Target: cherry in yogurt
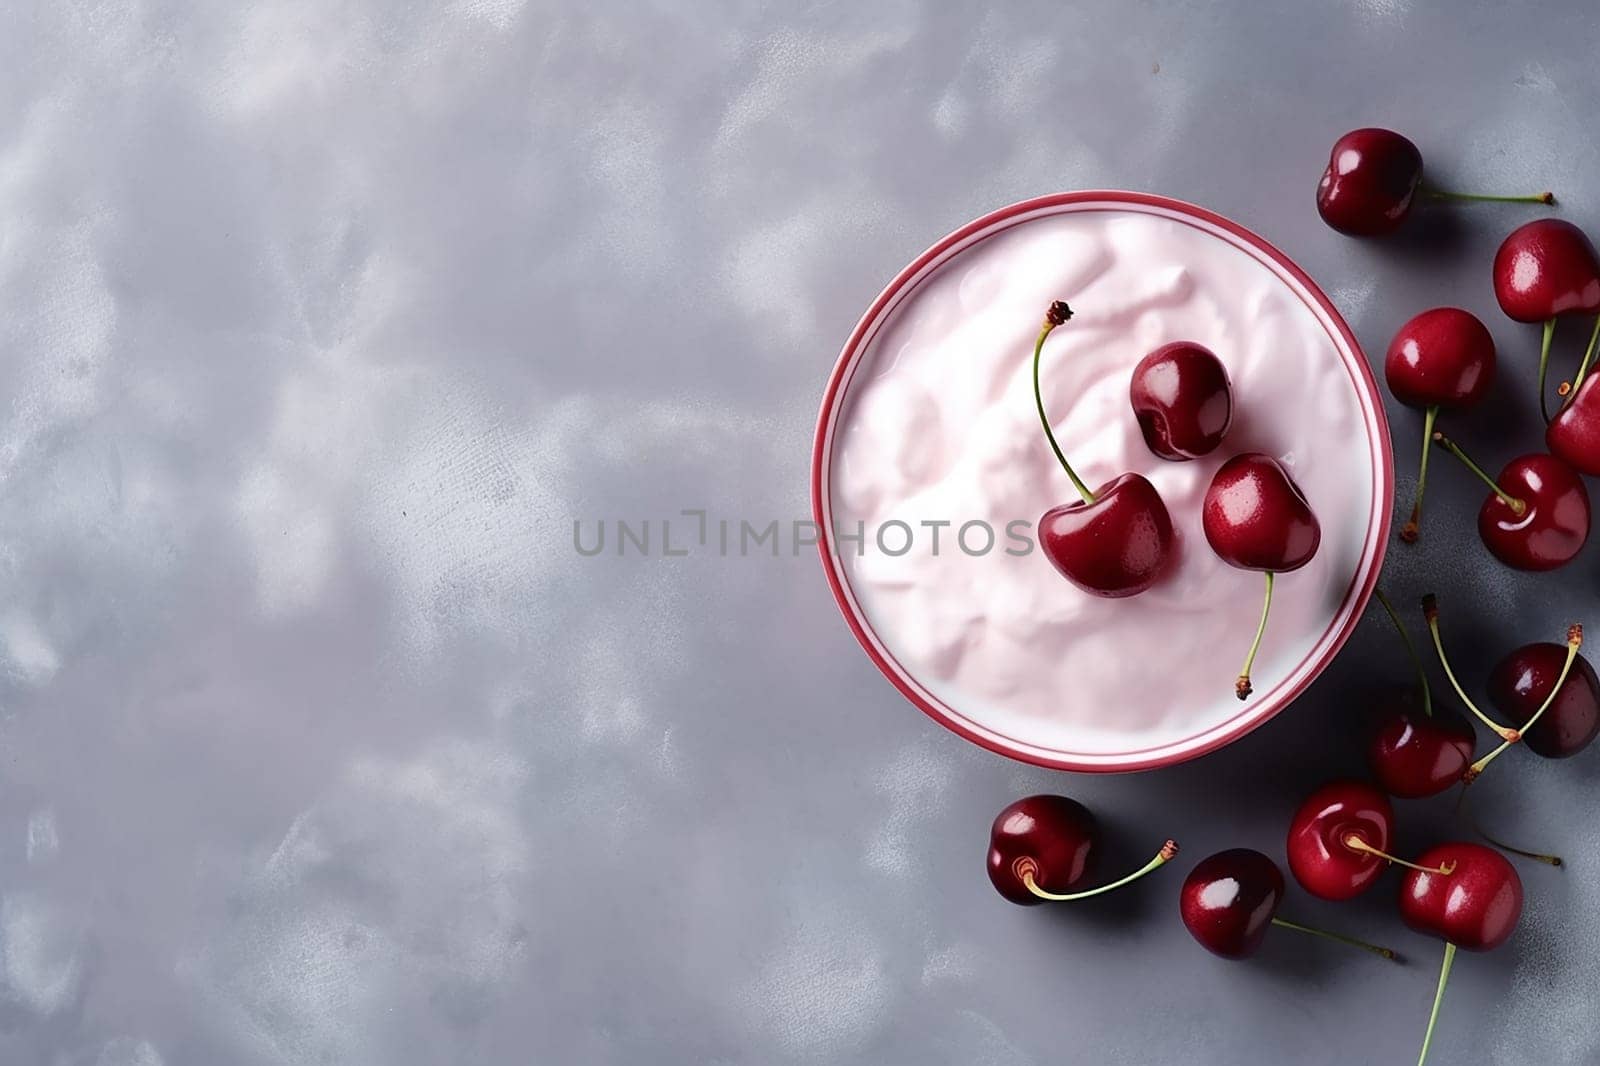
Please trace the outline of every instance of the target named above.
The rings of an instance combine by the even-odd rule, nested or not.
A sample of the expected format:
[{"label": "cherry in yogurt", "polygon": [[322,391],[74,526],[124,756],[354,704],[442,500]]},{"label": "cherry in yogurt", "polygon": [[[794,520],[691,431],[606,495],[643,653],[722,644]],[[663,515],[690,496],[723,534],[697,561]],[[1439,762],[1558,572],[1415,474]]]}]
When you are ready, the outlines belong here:
[{"label": "cherry in yogurt", "polygon": [[1300,569],[1313,558],[1321,541],[1320,525],[1306,498],[1285,467],[1275,459],[1262,453],[1244,453],[1230,459],[1217,470],[1206,492],[1202,507],[1202,525],[1207,541],[1215,553],[1231,566],[1265,573],[1266,588],[1260,623],[1234,687],[1240,701],[1252,693],[1251,670],[1266,631],[1276,574]]},{"label": "cherry in yogurt", "polygon": [[1045,409],[1040,386],[1040,365],[1043,346],[1050,333],[1071,318],[1073,312],[1065,302],[1055,301],[1048,310],[1033,352],[1033,388],[1040,422],[1052,450],[1082,500],[1050,507],[1038,522],[1040,548],[1060,574],[1089,594],[1111,598],[1129,597],[1147,590],[1162,576],[1171,555],[1174,528],[1166,505],[1153,485],[1138,473],[1125,473],[1091,491],[1071,467],[1057,441]]},{"label": "cherry in yogurt", "polygon": [[1212,350],[1190,340],[1165,344],[1145,356],[1136,366],[1130,378],[1130,401],[1147,446],[1159,457],[1174,461],[1194,460],[1215,450],[1227,433],[1233,416],[1232,390],[1226,369]]}]

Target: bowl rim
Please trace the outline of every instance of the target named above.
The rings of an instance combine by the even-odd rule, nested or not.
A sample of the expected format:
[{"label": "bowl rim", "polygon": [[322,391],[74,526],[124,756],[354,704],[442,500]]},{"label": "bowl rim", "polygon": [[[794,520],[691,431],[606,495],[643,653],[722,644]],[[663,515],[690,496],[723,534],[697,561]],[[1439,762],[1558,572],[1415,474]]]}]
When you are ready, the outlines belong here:
[{"label": "bowl rim", "polygon": [[[833,597],[856,639],[876,667],[902,695],[936,722],[983,748],[1032,765],[1079,772],[1110,773],[1155,769],[1192,760],[1225,746],[1273,719],[1308,687],[1338,655],[1360,621],[1378,579],[1389,543],[1395,478],[1392,443],[1381,393],[1360,343],[1331,300],[1306,272],[1274,245],[1246,227],[1199,205],[1155,194],[1123,190],[1098,189],[1061,192],[1026,199],[993,210],[947,234],[906,265],[875,298],[854,327],[839,354],[824,391],[812,448],[811,497],[819,554]],[[1193,736],[1125,754],[1075,753],[1035,746],[980,726],[908,680],[913,672],[899,664],[876,642],[874,631],[847,592],[826,507],[830,450],[838,410],[855,365],[900,299],[977,236],[991,236],[999,224],[1070,211],[1096,209],[1134,208],[1149,213],[1181,216],[1220,231],[1248,253],[1252,250],[1278,271],[1326,329],[1350,372],[1364,416],[1363,423],[1376,438],[1376,465],[1366,541],[1349,587],[1330,621],[1330,629],[1271,691],[1240,713]]]}]

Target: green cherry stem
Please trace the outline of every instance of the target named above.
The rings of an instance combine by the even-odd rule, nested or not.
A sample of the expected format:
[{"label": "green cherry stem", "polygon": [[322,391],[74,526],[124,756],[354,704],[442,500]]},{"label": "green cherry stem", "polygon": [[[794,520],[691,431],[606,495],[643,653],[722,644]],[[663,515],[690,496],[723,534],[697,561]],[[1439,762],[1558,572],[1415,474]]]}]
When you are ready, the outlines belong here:
[{"label": "green cherry stem", "polygon": [[1440,1007],[1453,964],[1457,948],[1455,944],[1447,941],[1435,996],[1432,1005],[1427,1028],[1418,1061],[1418,1066],[1425,1066]]},{"label": "green cherry stem", "polygon": [[1440,663],[1454,690],[1465,706],[1489,728],[1508,743],[1517,743],[1521,735],[1519,731],[1499,724],[1489,717],[1467,696],[1455,675],[1443,648],[1438,621],[1438,607],[1436,595],[1429,593],[1422,598],[1422,609]]},{"label": "green cherry stem", "polygon": [[1420,656],[1413,641],[1392,604],[1379,586],[1374,586],[1374,595],[1389,617],[1404,644],[1418,679],[1422,694],[1424,713],[1432,717],[1432,706],[1431,687]]},{"label": "green cherry stem", "polygon": [[1525,502],[1507,493],[1477,464],[1453,441],[1440,432],[1433,432],[1432,440],[1454,456],[1490,488],[1492,492],[1508,505],[1517,516],[1524,515],[1527,506]]},{"label": "green cherry stem", "polygon": [[1481,774],[1486,766],[1535,726],[1541,717],[1553,703],[1568,677],[1583,641],[1583,628],[1580,623],[1569,626],[1567,637],[1567,655],[1562,669],[1554,685],[1540,706],[1522,727],[1517,738],[1509,738],[1499,746],[1474,763],[1464,772],[1462,780],[1470,785]]},{"label": "green cherry stem", "polygon": [[1564,396],[1574,394],[1583,381],[1590,367],[1596,351],[1597,342],[1600,342],[1600,316],[1597,316],[1585,353],[1582,359],[1578,370],[1568,390],[1560,393]]},{"label": "green cherry stem", "polygon": [[1066,894],[1051,893],[1039,887],[1035,880],[1038,870],[1037,862],[1029,856],[1017,859],[1013,865],[1013,870],[1027,889],[1041,899],[1051,901],[1075,901],[1095,896],[1117,889],[1142,877],[1164,865],[1177,855],[1179,848],[1176,841],[1169,839],[1163,845],[1159,852],[1143,867],[1114,882],[1088,890]]},{"label": "green cherry stem", "polygon": [[1254,661],[1263,639],[1269,616],[1273,592],[1275,574],[1271,571],[1265,571],[1266,586],[1262,611],[1256,632],[1240,673],[1236,680],[1236,696],[1241,701],[1247,699],[1253,690],[1250,676]]},{"label": "green cherry stem", "polygon": [[1532,195],[1504,195],[1466,194],[1430,188],[1424,191],[1427,199],[1434,202],[1490,202],[1555,204],[1555,198],[1552,192],[1548,191]]},{"label": "green cherry stem", "polygon": [[1468,783],[1464,782],[1457,795],[1457,800],[1454,810],[1454,816],[1469,827],[1478,836],[1486,842],[1503,851],[1559,868],[1564,866],[1563,858],[1555,855],[1530,851],[1506,843],[1490,835],[1470,810],[1468,800]]},{"label": "green cherry stem", "polygon": [[1096,497],[1072,469],[1056,439],[1045,410],[1040,383],[1040,365],[1042,348],[1045,340],[1055,327],[1070,319],[1072,311],[1064,301],[1056,301],[1051,304],[1034,347],[1032,363],[1033,387],[1038,414],[1045,434],[1056,457],[1086,504],[1096,503]]},{"label": "green cherry stem", "polygon": [[1539,398],[1541,415],[1547,423],[1551,420],[1547,409],[1546,388],[1546,382],[1549,354],[1557,318],[1553,317],[1544,321],[1538,372],[1538,382]]},{"label": "green cherry stem", "polygon": [[1351,850],[1371,855],[1387,862],[1421,872],[1449,876],[1456,868],[1453,860],[1438,867],[1427,867],[1413,863],[1390,854],[1367,843],[1365,839],[1355,833],[1349,833],[1343,839],[1343,844]]},{"label": "green cherry stem", "polygon": [[1387,959],[1399,961],[1399,957],[1396,952],[1389,948],[1376,945],[1355,938],[1314,927],[1304,925],[1273,916],[1270,923],[1276,926],[1320,937],[1364,950]]},{"label": "green cherry stem", "polygon": [[1426,410],[1424,420],[1424,438],[1420,461],[1419,474],[1415,489],[1413,509],[1409,518],[1400,531],[1399,535],[1402,542],[1410,544],[1418,539],[1420,532],[1420,521],[1427,474],[1430,446],[1435,434],[1435,425],[1439,410],[1438,405],[1431,405]]}]

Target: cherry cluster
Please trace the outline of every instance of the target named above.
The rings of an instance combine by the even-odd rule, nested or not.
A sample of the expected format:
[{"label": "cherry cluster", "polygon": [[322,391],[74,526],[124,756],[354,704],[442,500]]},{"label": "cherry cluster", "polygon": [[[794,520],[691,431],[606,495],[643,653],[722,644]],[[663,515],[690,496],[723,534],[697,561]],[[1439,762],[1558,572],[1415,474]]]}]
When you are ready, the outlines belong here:
[{"label": "cherry cluster", "polygon": [[[1043,553],[1063,576],[1089,594],[1124,599],[1147,590],[1163,575],[1172,554],[1173,526],[1167,507],[1155,486],[1140,473],[1126,472],[1092,490],[1075,473],[1059,445],[1046,412],[1038,375],[1045,338],[1073,315],[1066,302],[1055,301],[1048,310],[1032,356],[1034,394],[1041,424],[1052,449],[1082,499],[1049,508],[1037,523]],[[1280,461],[1260,452],[1244,452],[1229,459],[1215,471],[1202,503],[1202,527],[1211,549],[1232,567],[1265,573],[1266,589],[1260,623],[1234,687],[1241,701],[1251,694],[1250,670],[1265,634],[1276,574],[1299,569],[1311,560],[1320,545],[1320,525],[1300,488]],[[1189,461],[1211,453],[1223,442],[1233,416],[1231,383],[1224,365],[1211,350],[1190,340],[1165,344],[1145,356],[1134,368],[1129,385],[1130,405],[1151,453],[1168,461]]]},{"label": "cherry cluster", "polygon": [[[1587,749],[1600,734],[1600,676],[1581,655],[1583,627],[1571,625],[1564,643],[1532,642],[1509,651],[1490,671],[1486,684],[1493,716],[1468,697],[1444,649],[1437,598],[1424,596],[1421,611],[1440,665],[1460,703],[1500,741],[1481,756],[1472,720],[1433,696],[1423,663],[1399,614],[1379,589],[1375,596],[1394,623],[1415,669],[1417,683],[1388,690],[1366,750],[1372,779],[1328,782],[1305,799],[1289,824],[1285,847],[1290,873],[1308,895],[1346,901],[1371,889],[1388,865],[1404,868],[1397,909],[1407,926],[1446,942],[1419,1063],[1425,1062],[1456,950],[1491,951],[1511,937],[1521,917],[1524,888],[1505,852],[1558,867],[1562,859],[1506,845],[1479,829],[1468,811],[1469,788],[1495,759],[1519,744],[1542,758],[1566,758]],[[1588,374],[1600,337],[1600,317],[1556,415],[1546,417],[1545,452],[1520,456],[1492,479],[1436,427],[1439,413],[1467,408],[1483,399],[1495,375],[1495,342],[1482,322],[1464,309],[1441,307],[1422,312],[1403,326],[1386,352],[1386,379],[1399,402],[1424,411],[1424,444],[1412,515],[1398,535],[1409,544],[1418,539],[1429,452],[1436,445],[1461,459],[1491,490],[1479,513],[1479,535],[1494,557],[1519,570],[1549,570],[1571,561],[1588,537],[1591,507],[1581,475],[1600,476],[1600,373]],[[1097,595],[1133,595],[1156,580],[1170,539],[1171,521],[1154,487],[1138,474],[1125,474],[1090,494],[1067,467],[1084,500],[1047,511],[1042,542],[1054,565],[1074,583]],[[1002,809],[990,829],[989,879],[1004,898],[1025,905],[1087,898],[1126,885],[1172,860],[1179,847],[1168,839],[1146,866],[1110,884],[1081,889],[1100,835],[1092,812],[1070,798],[1038,794]],[[1204,526],[1213,550],[1235,566],[1267,572],[1269,605],[1272,573],[1303,565],[1317,549],[1317,521],[1288,473],[1267,455],[1247,454],[1222,465],[1206,496]],[[1426,188],[1419,150],[1391,130],[1361,128],[1337,140],[1317,191],[1317,208],[1330,227],[1350,235],[1373,236],[1398,229],[1419,200],[1554,203],[1553,196],[1475,196]],[[1207,857],[1193,868],[1180,890],[1180,916],[1196,941],[1217,955],[1238,960],[1257,952],[1271,926],[1314,934],[1394,959],[1393,950],[1278,917],[1287,884],[1278,863],[1258,850],[1235,848]],[[1541,410],[1552,336],[1558,318],[1600,312],[1600,257],[1581,230],[1563,221],[1543,218],[1508,235],[1494,261],[1494,284],[1500,306],[1514,321],[1544,323],[1539,369]],[[1135,370],[1130,397],[1150,449],[1163,459],[1189,459],[1218,447],[1232,412],[1226,373],[1211,352],[1185,341],[1153,351]],[[1457,815],[1487,844],[1461,840],[1442,843],[1409,860],[1391,853],[1395,814],[1392,799],[1436,796],[1457,786]],[[1116,566],[1121,556],[1105,545],[1141,537],[1138,572]],[[1034,349],[1037,399],[1039,345],[1069,314],[1057,303]],[[1039,413],[1057,456],[1066,466],[1039,399]],[[1237,507],[1228,493],[1246,493],[1256,507]],[[1248,694],[1248,660],[1240,695]]]}]

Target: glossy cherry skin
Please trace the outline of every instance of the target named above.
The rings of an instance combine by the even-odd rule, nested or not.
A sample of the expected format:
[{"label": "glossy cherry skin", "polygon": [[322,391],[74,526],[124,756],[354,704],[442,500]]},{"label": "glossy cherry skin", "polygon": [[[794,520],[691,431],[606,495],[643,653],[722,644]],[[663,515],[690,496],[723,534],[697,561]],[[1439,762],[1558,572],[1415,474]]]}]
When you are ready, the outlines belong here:
[{"label": "glossy cherry skin", "polygon": [[1283,899],[1286,883],[1276,863],[1257,850],[1240,848],[1219,852],[1199,862],[1186,878],[1180,894],[1180,917],[1196,941],[1215,954],[1230,959],[1246,958],[1258,950]]},{"label": "glossy cherry skin", "polygon": [[1249,570],[1285,572],[1301,568],[1314,556],[1320,543],[1320,524],[1297,484],[1278,460],[1260,453],[1244,453],[1228,460],[1217,470],[1203,500],[1202,523],[1206,539],[1218,556],[1233,566]]},{"label": "glossy cherry skin", "polygon": [[1550,452],[1585,475],[1600,476],[1600,370],[1585,377],[1574,395],[1567,400],[1546,428],[1546,443]]},{"label": "glossy cherry skin", "polygon": [[1232,421],[1232,390],[1225,367],[1212,351],[1194,342],[1182,341],[1166,344],[1145,356],[1136,366],[1130,380],[1130,401],[1147,446],[1159,457],[1176,461],[1191,460],[1209,453],[1220,444]]},{"label": "glossy cherry skin", "polygon": [[1084,878],[1098,834],[1097,822],[1092,813],[1079,802],[1057,795],[1034,795],[1012,802],[997,815],[991,828],[987,865],[991,881],[1002,896],[1019,905],[1035,905],[1046,902],[1026,888],[1018,868],[1019,860],[1032,859],[1034,882],[1043,890],[1059,894],[1070,892]]},{"label": "glossy cherry skin", "polygon": [[1171,553],[1173,527],[1169,512],[1155,487],[1140,474],[1126,473],[1095,489],[1096,502],[1090,504],[1079,501],[1057,506],[1044,513],[1039,522],[1039,543],[1045,555],[1062,575],[1083,590],[1102,597],[1117,598],[1131,596],[1148,589],[1161,577]]},{"label": "glossy cherry skin", "polygon": [[1414,408],[1438,407],[1455,409],[1473,406],[1486,395],[1495,377],[1496,355],[1493,337],[1479,319],[1467,311],[1452,307],[1439,307],[1422,312],[1405,323],[1390,342],[1385,361],[1385,375],[1390,390],[1399,401]]},{"label": "glossy cherry skin", "polygon": [[[1600,735],[1600,676],[1580,653],[1554,701],[1531,730],[1523,734],[1523,743],[1538,755],[1548,758],[1565,758],[1584,750]],[[1532,643],[1513,650],[1495,665],[1487,684],[1490,700],[1507,722],[1517,727],[1528,721],[1546,699],[1560,674],[1568,652],[1564,644]]]},{"label": "glossy cherry skin", "polygon": [[1493,267],[1493,283],[1496,297],[1504,313],[1518,322],[1540,322],[1563,315],[1600,311],[1600,256],[1582,229],[1564,220],[1549,218],[1526,223],[1506,237],[1496,254]]},{"label": "glossy cherry skin", "polygon": [[1386,860],[1350,847],[1345,841],[1352,835],[1360,837],[1369,847],[1388,852],[1393,826],[1393,808],[1387,796],[1373,785],[1359,781],[1339,781],[1323,786],[1304,801],[1292,820],[1287,843],[1288,864],[1297,881],[1311,894],[1327,900],[1347,900],[1369,889],[1383,871]]},{"label": "glossy cherry skin", "polygon": [[1317,190],[1317,208],[1324,221],[1335,230],[1351,236],[1373,236],[1387,234],[1397,229],[1408,215],[1423,177],[1422,155],[1412,142],[1396,132],[1379,128],[1363,128],[1348,132],[1335,142]]},{"label": "glossy cherry skin", "polygon": [[1526,571],[1543,571],[1558,568],[1576,556],[1586,541],[1590,527],[1590,501],[1581,477],[1570,466],[1550,454],[1536,453],[1515,458],[1504,467],[1495,483],[1527,506],[1521,515],[1492,492],[1480,508],[1478,523],[1480,538],[1492,554],[1507,566]]},{"label": "glossy cherry skin", "polygon": [[1489,951],[1503,944],[1513,934],[1522,912],[1523,890],[1519,875],[1509,861],[1496,850],[1475,843],[1453,842],[1433,847],[1415,860],[1418,866],[1452,870],[1447,874],[1407,869],[1398,899],[1402,919],[1414,930],[1439,937],[1468,951]]},{"label": "glossy cherry skin", "polygon": [[1435,795],[1457,784],[1472,761],[1476,744],[1476,734],[1470,723],[1459,713],[1436,704],[1431,715],[1425,713],[1419,702],[1409,693],[1394,699],[1381,716],[1369,742],[1367,753],[1369,765],[1378,784],[1391,795],[1403,798],[1418,798]]}]

